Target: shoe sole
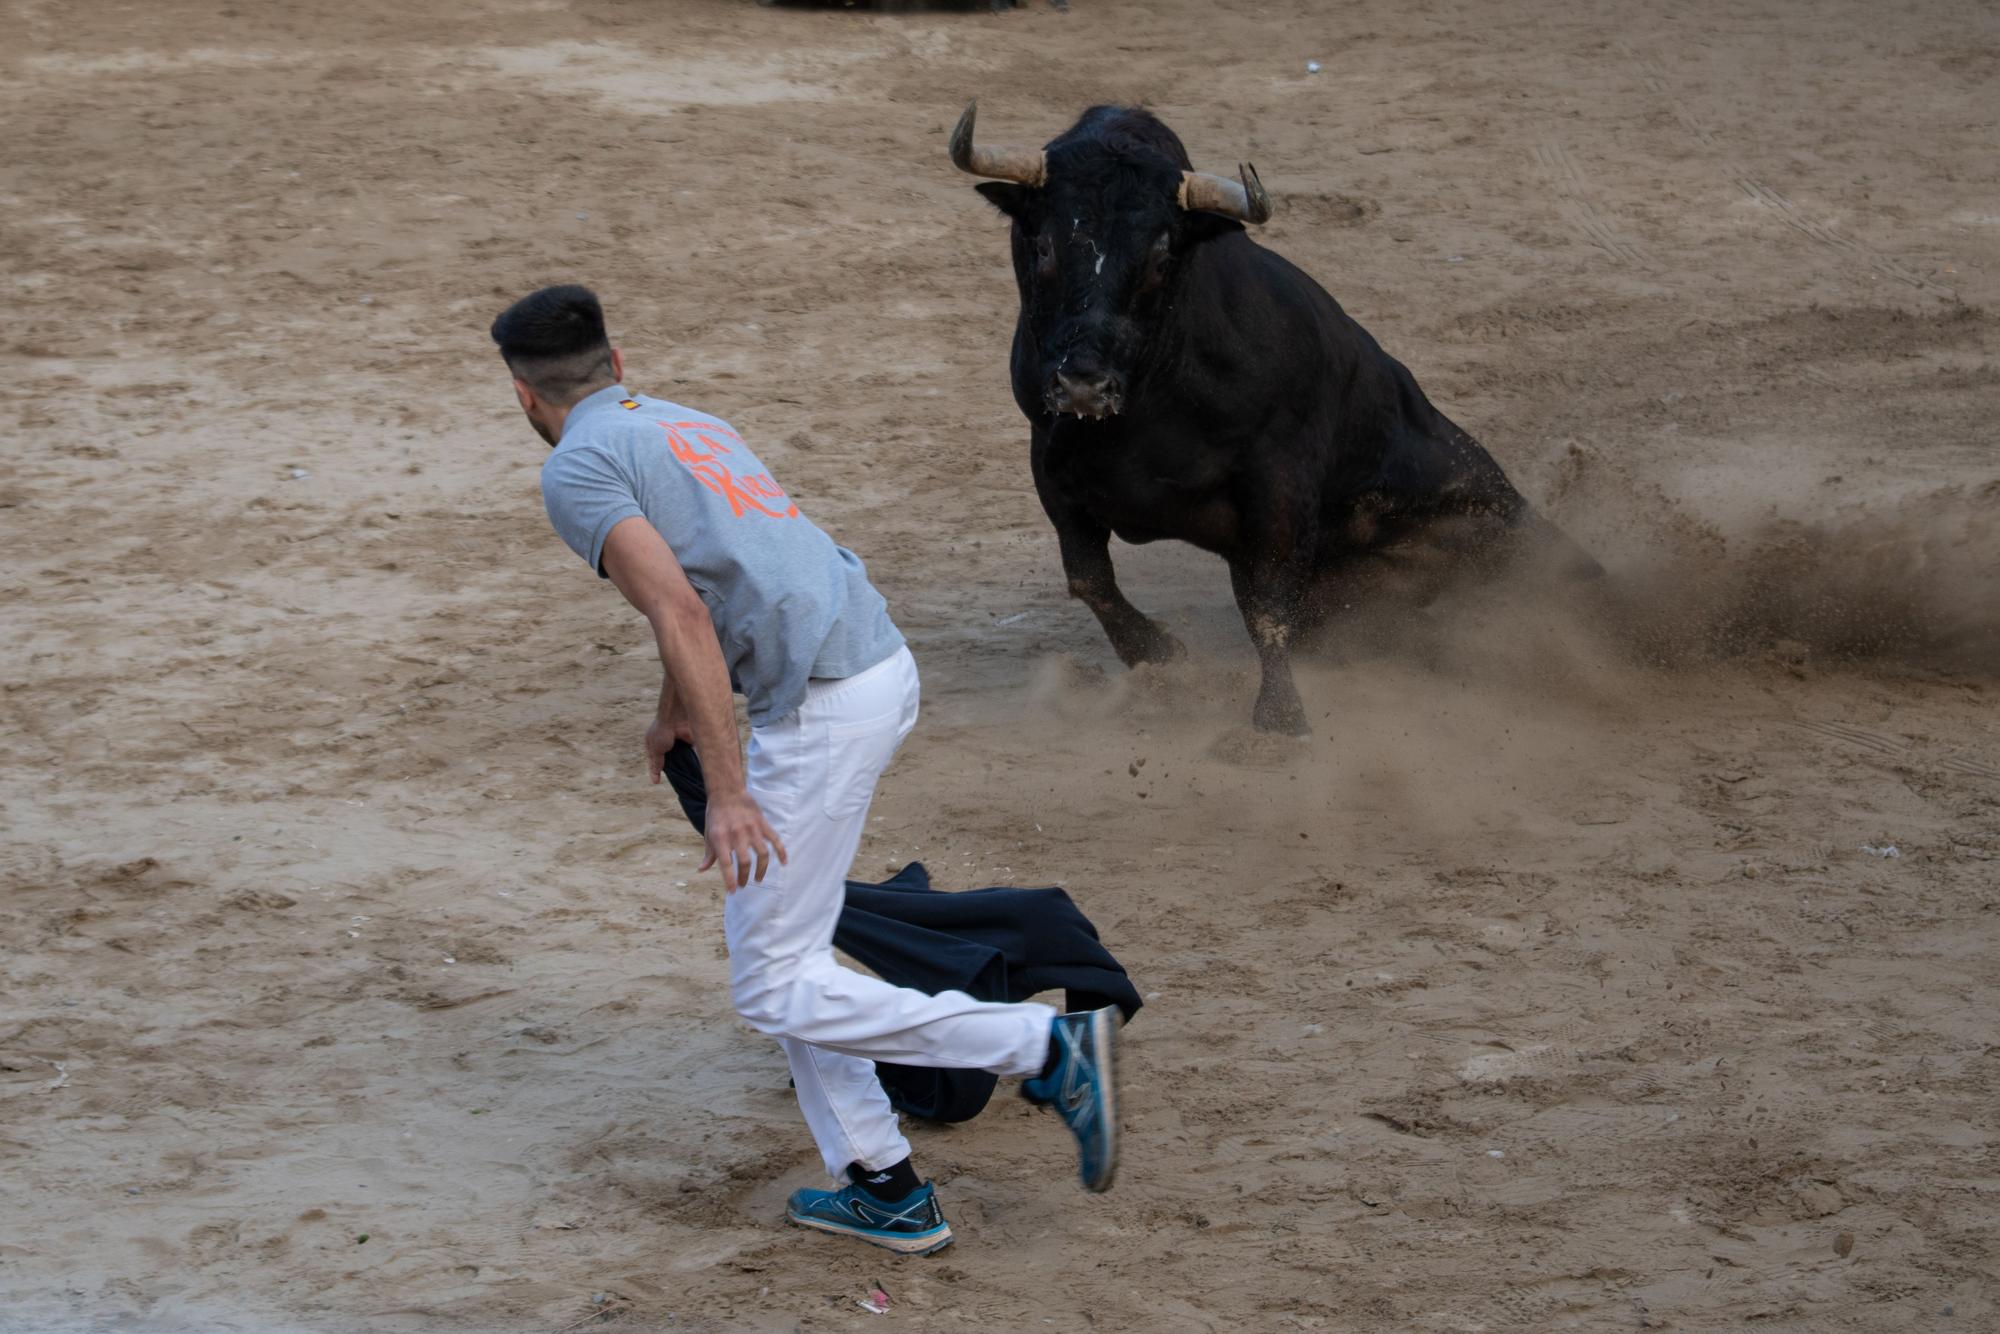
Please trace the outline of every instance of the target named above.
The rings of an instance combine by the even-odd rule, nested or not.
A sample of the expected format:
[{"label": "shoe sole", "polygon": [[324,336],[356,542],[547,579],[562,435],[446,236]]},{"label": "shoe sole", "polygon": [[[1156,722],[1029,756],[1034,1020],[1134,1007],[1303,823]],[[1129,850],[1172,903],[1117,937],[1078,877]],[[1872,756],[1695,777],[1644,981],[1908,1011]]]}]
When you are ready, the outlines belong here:
[{"label": "shoe sole", "polygon": [[950,1245],[954,1239],[948,1224],[938,1231],[902,1236],[867,1231],[787,1213],[787,1221],[794,1226],[855,1238],[899,1254],[920,1256],[932,1254]]},{"label": "shoe sole", "polygon": [[1092,1011],[1090,1032],[1100,1080],[1101,1117],[1104,1127],[1104,1151],[1101,1169],[1096,1180],[1083,1182],[1089,1193],[1102,1193],[1110,1189],[1115,1180],[1118,1164],[1119,1134],[1117,1080],[1117,1070],[1114,1052],[1118,1023],[1114,1006]]}]

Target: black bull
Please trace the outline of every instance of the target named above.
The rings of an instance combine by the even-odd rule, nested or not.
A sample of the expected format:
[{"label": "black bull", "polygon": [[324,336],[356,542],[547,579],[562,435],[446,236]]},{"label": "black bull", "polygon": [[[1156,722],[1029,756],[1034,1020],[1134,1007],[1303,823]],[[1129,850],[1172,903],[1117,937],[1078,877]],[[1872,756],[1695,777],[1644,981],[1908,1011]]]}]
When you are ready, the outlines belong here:
[{"label": "black bull", "polygon": [[1375,555],[1421,538],[1489,559],[1530,544],[1554,553],[1567,573],[1596,573],[1596,563],[1531,509],[1484,448],[1432,406],[1411,376],[1309,276],[1251,239],[1242,223],[1266,220],[1271,204],[1251,167],[1234,181],[1193,171],[1177,135],[1146,111],[1098,106],[1039,152],[976,145],[970,106],[952,136],[952,159],[962,170],[991,179],[978,190],[1012,219],[1012,256],[1021,302],[1012,349],[1012,390],[1031,427],[1031,461],[1036,489],[1056,531],[1070,591],[1090,607],[1127,665],[1181,656],[1178,640],[1128,602],[1116,584],[1108,541],[1184,540],[1223,557],[1263,671],[1253,719],[1260,729],[1304,733],[1308,729],[1288,663],[1294,641],[1314,624],[1327,595]]}]

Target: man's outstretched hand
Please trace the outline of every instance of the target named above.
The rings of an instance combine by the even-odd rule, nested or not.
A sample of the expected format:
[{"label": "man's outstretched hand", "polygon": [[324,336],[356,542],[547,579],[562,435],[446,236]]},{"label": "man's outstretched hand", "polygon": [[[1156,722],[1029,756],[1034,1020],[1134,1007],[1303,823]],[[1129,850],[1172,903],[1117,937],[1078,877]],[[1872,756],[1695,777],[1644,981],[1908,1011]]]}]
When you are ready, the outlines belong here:
[{"label": "man's outstretched hand", "polygon": [[721,864],[726,891],[732,893],[745,884],[763,880],[774,854],[779,864],[788,864],[788,855],[781,841],[769,825],[756,801],[746,791],[724,796],[711,795],[706,809],[705,834],[707,857],[698,870]]}]

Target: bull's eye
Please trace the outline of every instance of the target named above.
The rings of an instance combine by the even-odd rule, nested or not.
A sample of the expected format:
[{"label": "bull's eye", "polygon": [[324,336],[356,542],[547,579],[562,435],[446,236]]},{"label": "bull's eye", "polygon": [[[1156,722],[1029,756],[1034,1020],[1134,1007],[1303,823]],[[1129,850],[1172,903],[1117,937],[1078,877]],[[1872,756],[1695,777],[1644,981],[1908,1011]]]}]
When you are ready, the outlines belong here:
[{"label": "bull's eye", "polygon": [[1052,237],[1044,233],[1037,238],[1036,247],[1037,267],[1041,277],[1046,278],[1053,276],[1056,264],[1055,247]]}]

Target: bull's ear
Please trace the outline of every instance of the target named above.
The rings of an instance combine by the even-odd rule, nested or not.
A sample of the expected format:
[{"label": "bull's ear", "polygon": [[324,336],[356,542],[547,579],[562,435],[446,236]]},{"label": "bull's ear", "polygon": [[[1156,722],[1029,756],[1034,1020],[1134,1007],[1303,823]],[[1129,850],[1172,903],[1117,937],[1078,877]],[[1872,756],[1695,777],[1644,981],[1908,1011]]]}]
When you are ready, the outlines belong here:
[{"label": "bull's ear", "polygon": [[1001,212],[1018,220],[1025,216],[1032,193],[1030,187],[1010,182],[988,181],[977,185],[975,189]]}]

